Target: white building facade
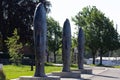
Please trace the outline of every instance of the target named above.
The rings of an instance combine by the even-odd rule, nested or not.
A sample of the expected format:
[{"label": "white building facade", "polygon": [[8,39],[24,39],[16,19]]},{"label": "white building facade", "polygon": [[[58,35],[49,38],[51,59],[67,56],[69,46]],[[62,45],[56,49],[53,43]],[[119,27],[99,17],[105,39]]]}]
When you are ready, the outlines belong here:
[{"label": "white building facade", "polygon": [[[102,64],[106,66],[119,66],[120,64],[120,57],[102,57]],[[89,58],[86,63],[88,64],[92,64],[93,60],[93,58]],[[100,62],[100,57],[97,57],[95,60],[95,64],[99,64]]]}]

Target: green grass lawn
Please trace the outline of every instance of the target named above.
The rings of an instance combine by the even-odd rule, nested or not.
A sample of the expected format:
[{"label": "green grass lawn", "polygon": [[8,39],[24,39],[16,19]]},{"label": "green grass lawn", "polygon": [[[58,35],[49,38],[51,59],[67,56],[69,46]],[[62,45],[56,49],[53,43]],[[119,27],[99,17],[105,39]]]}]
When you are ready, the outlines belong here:
[{"label": "green grass lawn", "polygon": [[[35,70],[34,71],[30,71],[31,67],[29,66],[23,66],[22,64],[22,66],[8,65],[4,65],[3,68],[3,70],[6,76],[7,80],[8,80],[20,77],[21,76],[33,76],[34,74],[34,72]],[[56,71],[61,71],[62,69],[62,67],[52,66],[45,66],[45,71],[46,73],[50,73]],[[35,67],[33,68],[35,69]]]},{"label": "green grass lawn", "polygon": [[114,68],[120,68],[120,66],[114,66]]},{"label": "green grass lawn", "polygon": [[90,64],[90,66],[94,66],[98,67],[96,66],[101,67],[105,67],[116,68],[120,68],[120,66],[111,66],[99,65]]}]

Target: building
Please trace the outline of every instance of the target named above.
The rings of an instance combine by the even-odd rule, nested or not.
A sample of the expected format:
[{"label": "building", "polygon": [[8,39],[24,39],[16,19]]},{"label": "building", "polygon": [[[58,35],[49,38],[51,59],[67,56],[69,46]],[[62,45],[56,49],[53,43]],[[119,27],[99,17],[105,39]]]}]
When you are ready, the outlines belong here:
[{"label": "building", "polygon": [[[102,57],[102,64],[106,66],[119,66],[120,64],[120,57]],[[93,58],[89,58],[88,60],[87,58],[87,64],[92,64],[93,60]],[[95,60],[95,64],[99,64],[100,62],[100,57],[97,57]]]}]

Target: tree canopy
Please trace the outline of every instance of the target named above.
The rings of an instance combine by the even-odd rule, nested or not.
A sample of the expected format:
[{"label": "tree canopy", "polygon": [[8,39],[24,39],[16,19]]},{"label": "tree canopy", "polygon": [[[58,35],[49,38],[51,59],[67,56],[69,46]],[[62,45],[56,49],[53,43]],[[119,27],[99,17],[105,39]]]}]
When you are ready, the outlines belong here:
[{"label": "tree canopy", "polygon": [[113,21],[112,21],[107,17],[106,17],[104,13],[99,10],[94,6],[90,7],[92,6],[88,6],[86,7],[85,7],[72,19],[75,23],[77,26],[82,27],[85,33],[86,43],[86,47],[87,45],[90,49],[93,55],[93,62],[94,64],[95,56],[96,52],[99,51],[100,51],[101,56],[103,55],[101,54],[107,53],[105,52],[111,51],[118,48],[117,43],[119,42],[118,39],[118,34],[114,27],[112,26],[114,26]]},{"label": "tree canopy", "polygon": [[6,37],[11,37],[13,34],[12,33],[16,27],[17,31],[18,29],[18,35],[20,35],[20,41],[24,44],[28,43],[32,43],[33,41],[33,37],[32,39],[33,33],[32,29],[33,25],[33,18],[36,5],[40,2],[44,4],[46,11],[49,12],[50,10],[51,3],[49,1],[45,0],[0,0],[0,30],[2,37],[2,43],[3,43],[2,47],[3,45],[2,49],[3,47],[2,51],[6,52],[7,50],[7,48],[4,41],[8,38]]},{"label": "tree canopy", "polygon": [[47,34],[48,46],[48,50],[53,53],[54,53],[54,62],[56,62],[56,55],[57,55],[60,48],[61,48],[61,45],[62,41],[61,43],[62,38],[61,40],[62,36],[62,30],[58,22],[56,21],[51,17],[50,17],[48,18],[47,19],[47,23],[48,29]]},{"label": "tree canopy", "polygon": [[12,33],[15,28],[17,28],[18,32],[18,35],[20,35],[20,41],[25,44],[26,42],[30,42],[31,40],[32,30],[31,28],[33,24],[33,16],[36,5],[35,1],[34,3],[33,0],[26,0],[28,1],[24,0],[0,0],[0,8],[1,6],[0,11],[0,31],[2,35],[3,44],[4,48],[3,46],[3,51],[6,51],[5,46],[4,40],[8,39],[6,38],[11,36],[13,35]]}]

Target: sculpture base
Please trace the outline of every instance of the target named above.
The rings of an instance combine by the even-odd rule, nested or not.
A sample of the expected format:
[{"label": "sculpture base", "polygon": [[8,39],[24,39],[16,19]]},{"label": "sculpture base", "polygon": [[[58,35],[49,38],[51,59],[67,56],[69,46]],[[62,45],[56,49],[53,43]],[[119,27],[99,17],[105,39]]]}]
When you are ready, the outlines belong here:
[{"label": "sculpture base", "polygon": [[83,68],[85,69],[80,69],[81,73],[84,74],[92,74],[92,69],[90,68]]},{"label": "sculpture base", "polygon": [[58,77],[36,77],[26,76],[22,76],[18,79],[21,80],[60,80],[60,78]]},{"label": "sculpture base", "polygon": [[54,72],[53,71],[52,76],[60,76],[62,78],[81,78],[81,73],[79,72]]},{"label": "sculpture base", "polygon": [[74,72],[81,72],[81,74],[92,74],[92,69],[90,68],[83,68],[85,69],[73,70],[71,71]]}]

